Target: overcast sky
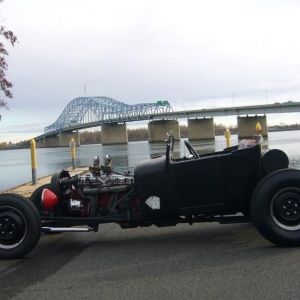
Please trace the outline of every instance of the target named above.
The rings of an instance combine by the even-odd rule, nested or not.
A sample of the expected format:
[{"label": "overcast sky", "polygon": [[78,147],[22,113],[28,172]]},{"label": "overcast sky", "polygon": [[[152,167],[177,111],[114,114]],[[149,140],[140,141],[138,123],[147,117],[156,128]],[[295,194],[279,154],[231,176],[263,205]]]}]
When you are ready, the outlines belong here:
[{"label": "overcast sky", "polygon": [[[88,96],[106,96],[130,104],[168,100],[176,110],[189,109],[231,106],[233,92],[236,106],[259,104],[300,100],[300,39],[298,33],[300,26],[300,2],[291,0],[188,0],[182,1],[170,0],[47,0],[5,0],[0,6],[0,23],[15,33],[20,41],[15,47],[5,44],[9,52],[7,77],[13,84],[13,99],[7,99],[10,110],[0,110],[0,142],[15,142],[32,138],[43,133],[44,127],[53,123],[60,115],[68,103],[79,96],[84,96],[84,85]],[[300,123],[299,113],[268,116],[268,124],[291,123]],[[236,116],[224,119],[216,118],[215,123],[236,125]]]}]

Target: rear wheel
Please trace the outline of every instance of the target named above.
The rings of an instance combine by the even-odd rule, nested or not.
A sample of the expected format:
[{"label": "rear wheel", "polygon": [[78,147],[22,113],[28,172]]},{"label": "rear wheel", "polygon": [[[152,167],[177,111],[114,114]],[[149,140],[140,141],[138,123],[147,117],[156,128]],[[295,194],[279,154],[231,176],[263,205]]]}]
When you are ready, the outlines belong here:
[{"label": "rear wheel", "polygon": [[22,196],[14,194],[1,194],[0,197],[0,259],[15,259],[20,258],[26,255],[35,247],[39,240],[41,233],[41,223],[39,214],[36,208],[32,203]]},{"label": "rear wheel", "polygon": [[268,240],[273,243],[282,246],[300,246],[300,170],[284,169],[273,173],[263,179],[254,191],[251,202],[251,216],[254,223],[259,232]]}]

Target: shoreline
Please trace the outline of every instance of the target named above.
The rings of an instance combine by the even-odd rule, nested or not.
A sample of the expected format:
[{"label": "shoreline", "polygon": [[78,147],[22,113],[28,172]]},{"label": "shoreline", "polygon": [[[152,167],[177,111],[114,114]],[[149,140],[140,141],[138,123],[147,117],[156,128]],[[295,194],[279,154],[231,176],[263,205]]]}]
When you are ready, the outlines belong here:
[{"label": "shoreline", "polygon": [[[272,128],[268,129],[268,132],[276,132],[293,131],[299,131],[300,129],[300,128],[282,129],[275,129]],[[30,149],[30,145],[29,147],[17,147],[13,146],[13,147],[0,148],[0,151],[5,150],[17,150],[26,149]],[[128,142],[134,142],[143,141],[147,141],[148,139],[148,138],[146,139],[128,139]],[[80,146],[87,145],[91,145],[102,144],[98,142],[94,142],[96,143],[80,143]],[[237,134],[237,130],[233,130],[232,132],[231,130],[231,135],[235,135]],[[215,136],[222,136],[224,135],[224,131],[223,133],[215,133]],[[179,138],[185,138],[189,137],[186,135],[184,135]],[[47,148],[53,148],[51,147],[44,147]],[[287,126],[289,126],[288,124]],[[42,148],[44,148],[43,146]]]},{"label": "shoreline", "polygon": [[[10,188],[6,190],[0,190],[0,194],[8,193],[12,193],[21,195],[29,199],[32,193],[38,188],[46,184],[49,184],[51,181],[52,174],[48,174],[37,179],[37,184],[35,185],[32,184],[32,181],[27,182],[14,187]],[[90,171],[88,167],[78,167],[74,169],[71,167],[64,169],[67,170],[70,174],[70,176],[74,176],[76,174],[81,175],[85,174]]]}]

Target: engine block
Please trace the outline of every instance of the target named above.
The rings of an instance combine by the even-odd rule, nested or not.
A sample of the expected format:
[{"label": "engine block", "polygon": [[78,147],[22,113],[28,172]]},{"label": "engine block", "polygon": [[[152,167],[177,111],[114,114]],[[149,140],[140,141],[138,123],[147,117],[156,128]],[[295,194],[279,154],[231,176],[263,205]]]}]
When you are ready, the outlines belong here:
[{"label": "engine block", "polygon": [[92,174],[86,174],[85,176],[81,176],[79,179],[81,186],[87,188],[100,188],[104,187],[123,186],[121,185],[126,186],[134,184],[134,180],[133,176],[113,175],[114,174],[105,175],[95,176]]}]

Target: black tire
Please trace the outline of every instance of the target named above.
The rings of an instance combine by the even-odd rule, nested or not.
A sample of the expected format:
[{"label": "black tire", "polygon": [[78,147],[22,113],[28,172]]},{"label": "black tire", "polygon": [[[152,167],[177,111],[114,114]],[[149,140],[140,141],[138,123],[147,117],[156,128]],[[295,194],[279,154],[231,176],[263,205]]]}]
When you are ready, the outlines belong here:
[{"label": "black tire", "polygon": [[1,194],[0,197],[0,259],[16,259],[21,258],[28,254],[35,247],[39,240],[41,235],[41,222],[39,214],[36,208],[29,200],[22,196],[14,194]]},{"label": "black tire", "polygon": [[46,184],[37,188],[32,194],[30,198],[30,200],[35,206],[41,215],[43,215],[43,210],[41,200],[42,193],[45,188],[50,189],[51,185],[52,184]]},{"label": "black tire", "polygon": [[300,246],[300,171],[292,169],[284,169],[272,173],[266,177],[259,183],[254,192],[251,201],[251,216],[254,224],[263,237],[275,244],[281,246]]}]

